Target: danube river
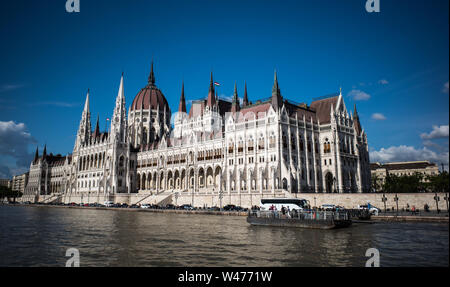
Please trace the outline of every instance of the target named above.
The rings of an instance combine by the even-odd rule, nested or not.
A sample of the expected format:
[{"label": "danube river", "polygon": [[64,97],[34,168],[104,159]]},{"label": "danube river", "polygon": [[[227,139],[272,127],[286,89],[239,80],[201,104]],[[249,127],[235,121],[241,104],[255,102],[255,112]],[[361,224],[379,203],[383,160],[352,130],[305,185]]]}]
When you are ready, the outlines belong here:
[{"label": "danube river", "polygon": [[80,266],[243,266],[364,266],[367,259],[365,255],[367,248],[377,248],[380,252],[380,266],[449,266],[449,231],[448,224],[428,223],[393,223],[355,224],[350,228],[338,230],[315,230],[250,226],[246,222],[245,217],[120,211],[64,208],[13,206],[0,206],[0,266],[65,266],[67,248],[78,248],[80,255]]}]

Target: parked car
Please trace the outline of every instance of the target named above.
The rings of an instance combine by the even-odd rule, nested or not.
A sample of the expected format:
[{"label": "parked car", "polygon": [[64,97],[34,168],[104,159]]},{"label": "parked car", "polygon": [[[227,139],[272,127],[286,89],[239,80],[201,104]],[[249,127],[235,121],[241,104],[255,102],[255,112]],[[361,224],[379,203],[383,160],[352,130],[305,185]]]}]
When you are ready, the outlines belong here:
[{"label": "parked car", "polygon": [[104,204],[106,207],[113,207],[114,203],[111,201],[105,201]]},{"label": "parked car", "polygon": [[143,204],[143,206],[142,204],[140,208],[146,209],[150,209],[148,208],[152,207],[148,204]]},{"label": "parked car", "polygon": [[369,210],[369,213],[375,215],[379,215],[377,214],[381,212],[381,209],[378,208],[372,205],[370,205],[370,210],[369,208],[367,204],[365,205],[358,205],[358,209],[362,210],[367,209],[365,210]]},{"label": "parked car", "polygon": [[237,207],[234,205],[230,204],[225,206],[222,208],[226,211],[232,211]]},{"label": "parked car", "polygon": [[164,208],[167,209],[175,209],[175,206],[172,204],[167,204],[167,206],[166,204]]},{"label": "parked car", "polygon": [[208,210],[213,211],[220,211],[220,207],[214,206],[213,207],[209,207]]},{"label": "parked car", "polygon": [[322,209],[327,210],[334,210],[336,209],[336,205],[332,204],[323,204],[321,207]]},{"label": "parked car", "polygon": [[192,205],[188,204],[185,204],[181,206],[182,209],[187,210],[194,210],[194,206],[193,208]]}]

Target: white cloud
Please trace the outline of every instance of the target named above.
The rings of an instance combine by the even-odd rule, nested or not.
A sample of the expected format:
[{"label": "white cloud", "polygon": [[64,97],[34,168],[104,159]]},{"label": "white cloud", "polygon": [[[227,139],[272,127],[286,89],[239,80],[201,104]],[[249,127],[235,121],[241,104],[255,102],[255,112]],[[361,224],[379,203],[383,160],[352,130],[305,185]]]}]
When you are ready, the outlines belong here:
[{"label": "white cloud", "polygon": [[429,133],[423,133],[419,136],[423,139],[433,139],[449,137],[449,125],[444,125],[440,126],[433,126],[433,130]]},{"label": "white cloud", "polygon": [[385,79],[382,79],[377,82],[382,85],[386,85],[390,83]]},{"label": "white cloud", "polygon": [[386,120],[386,118],[383,114],[379,113],[376,113],[372,114],[372,119],[377,120]]},{"label": "white cloud", "polygon": [[[234,95],[228,96],[224,94],[221,94],[219,97],[219,99],[225,100],[229,102],[232,102],[233,100]],[[238,98],[241,106],[243,103],[243,98],[242,98],[238,96]]]},{"label": "white cloud", "polygon": [[449,82],[446,82],[443,87],[442,90],[443,93],[449,93]]},{"label": "white cloud", "polygon": [[353,100],[357,101],[364,100],[368,100],[372,97],[370,95],[360,90],[354,89],[350,91],[347,96],[353,98]]},{"label": "white cloud", "polygon": [[30,106],[48,106],[65,107],[77,107],[80,105],[76,103],[60,102],[54,101],[50,101],[48,102],[41,102],[31,103]]},{"label": "white cloud", "polygon": [[6,84],[0,87],[0,93],[1,93],[14,90],[18,89],[26,85],[23,84]]},{"label": "white cloud", "polygon": [[384,163],[387,162],[410,161],[416,161],[427,160],[434,163],[438,164],[443,163],[448,165],[449,159],[449,154],[448,150],[444,152],[439,153],[431,150],[426,147],[420,149],[416,149],[411,146],[399,145],[401,146],[392,146],[388,148],[382,148],[378,151],[371,151],[370,156],[371,162],[380,162]]},{"label": "white cloud", "polygon": [[[24,123],[16,123],[12,121],[5,122],[0,120],[0,158],[1,162],[0,171],[1,175],[7,175],[9,176],[14,175],[15,171],[21,170],[26,167],[28,167],[32,159],[33,154],[28,152],[28,148],[29,144],[34,144],[36,141],[27,130]],[[15,166],[11,166],[5,165],[6,158],[9,158],[15,161]]]}]

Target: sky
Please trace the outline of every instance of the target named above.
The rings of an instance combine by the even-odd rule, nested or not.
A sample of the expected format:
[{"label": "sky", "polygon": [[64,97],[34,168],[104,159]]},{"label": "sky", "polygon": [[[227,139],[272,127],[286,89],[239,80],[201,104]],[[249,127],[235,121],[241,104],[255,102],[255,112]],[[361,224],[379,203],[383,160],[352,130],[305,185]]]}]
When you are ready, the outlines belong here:
[{"label": "sky", "polygon": [[166,97],[173,112],[177,110],[183,80],[189,110],[189,101],[207,96],[211,70],[220,84],[219,95],[223,98],[230,98],[236,81],[241,98],[246,81],[250,101],[270,97],[274,71],[276,69],[282,96],[293,101],[310,104],[314,98],[338,92],[341,86],[346,106],[351,111],[356,104],[361,123],[368,136],[371,161],[430,160],[448,169],[449,131],[449,0],[380,0],[380,13],[367,13],[365,0],[297,0],[293,1],[245,0],[235,1],[171,0],[159,1],[137,0],[80,0],[80,13],[66,12],[66,0],[2,1],[0,17],[0,179],[26,171],[37,147],[41,151],[46,144],[48,152],[66,154],[72,152],[87,90],[90,89],[90,105],[93,127],[98,114],[101,129],[105,129],[106,118],[112,115],[121,75],[123,71],[127,108],[141,88],[146,85],[151,62],[154,61],[156,83]]}]

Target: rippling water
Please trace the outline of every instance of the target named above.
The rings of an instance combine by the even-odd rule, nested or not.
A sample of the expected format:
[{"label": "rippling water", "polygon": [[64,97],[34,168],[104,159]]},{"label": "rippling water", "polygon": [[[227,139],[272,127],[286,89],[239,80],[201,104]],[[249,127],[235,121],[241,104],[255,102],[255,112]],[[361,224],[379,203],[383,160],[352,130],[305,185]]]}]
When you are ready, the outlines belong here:
[{"label": "rippling water", "polygon": [[368,248],[379,248],[381,266],[449,266],[449,231],[448,224],[414,223],[395,223],[355,224],[348,229],[332,230],[315,230],[251,226],[245,222],[245,217],[155,213],[42,207],[0,206],[0,266],[64,266],[67,259],[64,254],[68,248],[77,248],[80,253],[80,266],[285,266],[364,266],[367,259],[364,254]]}]

